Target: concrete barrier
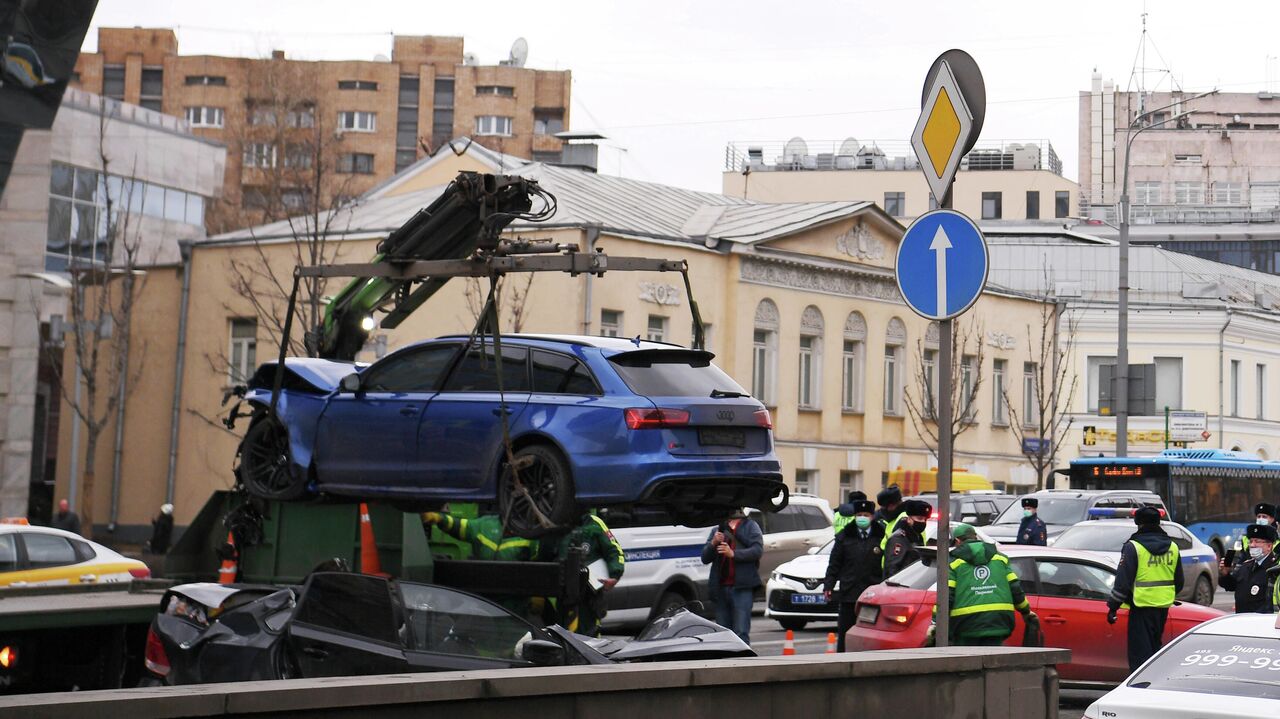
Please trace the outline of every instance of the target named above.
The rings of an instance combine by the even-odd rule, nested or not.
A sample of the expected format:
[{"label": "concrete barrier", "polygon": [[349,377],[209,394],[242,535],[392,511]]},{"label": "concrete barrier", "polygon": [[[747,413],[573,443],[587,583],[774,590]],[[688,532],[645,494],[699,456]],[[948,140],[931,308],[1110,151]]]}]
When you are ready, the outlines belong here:
[{"label": "concrete barrier", "polygon": [[982,648],[956,648],[900,650],[844,654],[585,667],[568,667],[352,677],[0,697],[0,715],[56,719],[163,719],[171,717],[322,717],[328,718],[446,716],[450,719],[474,719],[515,716],[543,719],[633,719],[701,717],[768,718],[911,715],[963,719],[1047,719],[1058,716],[1058,677],[1053,665],[1069,660],[1067,649]]}]

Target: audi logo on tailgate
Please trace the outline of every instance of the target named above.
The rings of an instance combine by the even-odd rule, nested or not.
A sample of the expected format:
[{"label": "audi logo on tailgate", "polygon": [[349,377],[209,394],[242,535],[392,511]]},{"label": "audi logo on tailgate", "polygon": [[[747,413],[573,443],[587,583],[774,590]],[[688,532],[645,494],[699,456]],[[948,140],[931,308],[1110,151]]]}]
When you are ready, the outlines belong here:
[{"label": "audi logo on tailgate", "polygon": [[718,410],[717,413],[717,418],[724,421],[733,421],[735,415],[734,411],[730,410]]}]

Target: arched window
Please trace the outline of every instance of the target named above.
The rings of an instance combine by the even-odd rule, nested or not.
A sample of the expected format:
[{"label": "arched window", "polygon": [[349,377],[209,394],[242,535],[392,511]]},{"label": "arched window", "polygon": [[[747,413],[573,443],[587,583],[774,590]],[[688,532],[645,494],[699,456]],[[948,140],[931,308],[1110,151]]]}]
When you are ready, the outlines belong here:
[{"label": "arched window", "polygon": [[824,330],[824,323],[822,313],[816,306],[810,305],[802,312],[799,349],[798,406],[802,408],[819,408],[821,392],[820,382],[821,372],[822,338]]},{"label": "arched window", "polygon": [[895,316],[889,322],[886,331],[884,358],[884,399],[883,410],[885,415],[902,416],[902,393],[905,376],[905,348],[907,337],[905,324]]},{"label": "arched window", "polygon": [[844,328],[842,362],[842,410],[858,412],[863,410],[863,405],[867,327],[865,319],[859,312],[853,311],[847,318]]},{"label": "arched window", "polygon": [[776,363],[780,314],[775,303],[767,298],[760,301],[755,310],[753,338],[752,395],[767,406],[776,406],[776,399],[774,389],[776,374]]}]

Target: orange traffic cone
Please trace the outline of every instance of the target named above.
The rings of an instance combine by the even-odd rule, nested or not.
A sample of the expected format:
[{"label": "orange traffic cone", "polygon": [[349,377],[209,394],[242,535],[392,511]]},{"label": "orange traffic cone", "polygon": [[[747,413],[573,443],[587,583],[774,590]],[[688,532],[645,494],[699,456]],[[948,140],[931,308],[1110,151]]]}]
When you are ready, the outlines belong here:
[{"label": "orange traffic cone", "polygon": [[785,639],[782,652],[782,656],[792,656],[796,654],[794,643],[794,632],[791,630],[786,630]]},{"label": "orange traffic cone", "polygon": [[368,505],[362,502],[359,506],[360,535],[361,541],[361,572],[367,574],[378,575],[382,574],[378,552],[369,514]]},{"label": "orange traffic cone", "polygon": [[230,551],[225,552],[225,556],[218,571],[218,584],[231,584],[235,582],[237,573],[237,559],[238,553],[236,549],[233,535],[229,530],[226,544]]},{"label": "orange traffic cone", "polygon": [[830,654],[836,653],[837,639],[835,632],[830,632],[827,636],[827,647],[825,653]]}]

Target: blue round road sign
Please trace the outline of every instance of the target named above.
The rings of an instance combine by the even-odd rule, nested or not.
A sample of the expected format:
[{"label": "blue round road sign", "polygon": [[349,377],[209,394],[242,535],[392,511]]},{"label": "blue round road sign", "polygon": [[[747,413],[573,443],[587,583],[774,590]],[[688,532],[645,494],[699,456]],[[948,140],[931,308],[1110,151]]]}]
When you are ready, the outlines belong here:
[{"label": "blue round road sign", "polygon": [[978,298],[985,286],[989,263],[985,239],[977,226],[964,214],[952,210],[940,209],[921,215],[909,226],[898,249],[895,272],[899,290],[907,304],[918,314],[929,319],[942,320],[954,317],[968,310]]}]

